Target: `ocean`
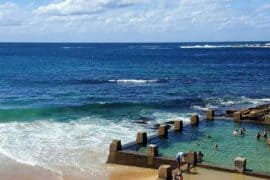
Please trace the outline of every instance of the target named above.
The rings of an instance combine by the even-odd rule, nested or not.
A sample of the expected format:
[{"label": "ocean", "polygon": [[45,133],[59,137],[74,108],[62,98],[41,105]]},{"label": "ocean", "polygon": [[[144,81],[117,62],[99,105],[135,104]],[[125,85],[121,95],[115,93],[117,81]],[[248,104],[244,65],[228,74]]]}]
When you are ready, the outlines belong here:
[{"label": "ocean", "polygon": [[[191,114],[195,112],[201,114],[208,108],[212,108],[220,110],[248,107],[270,102],[270,46],[268,42],[224,42],[216,43],[206,42],[202,43],[59,43],[0,43],[0,153],[19,162],[32,165],[36,165],[59,171],[64,167],[74,167],[84,170],[95,171],[94,161],[105,162],[109,144],[112,139],[120,139],[124,142],[134,140],[137,130],[144,130],[150,133],[156,132],[151,128],[154,124],[176,119],[181,119],[187,122]],[[149,125],[135,123],[137,119],[149,119]]]}]

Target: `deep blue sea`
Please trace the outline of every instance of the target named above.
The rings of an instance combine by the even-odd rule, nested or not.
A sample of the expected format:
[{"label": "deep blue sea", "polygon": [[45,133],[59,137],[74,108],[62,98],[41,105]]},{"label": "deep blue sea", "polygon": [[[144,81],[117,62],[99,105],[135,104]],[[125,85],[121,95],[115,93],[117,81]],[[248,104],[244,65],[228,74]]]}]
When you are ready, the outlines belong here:
[{"label": "deep blue sea", "polygon": [[[252,106],[270,102],[270,44],[266,42],[226,42],[222,43],[127,43],[123,44],[111,43],[103,44],[73,43],[0,43],[0,153],[21,162],[49,167],[58,167],[61,163],[70,166],[80,164],[81,168],[90,166],[82,156],[87,151],[107,151],[107,147],[112,138],[120,138],[126,140],[133,140],[138,129],[143,129],[152,133],[150,126],[156,123],[179,118],[186,121],[193,112],[202,113],[206,108],[227,109]],[[136,124],[135,121],[143,117],[150,118],[149,125]]]}]

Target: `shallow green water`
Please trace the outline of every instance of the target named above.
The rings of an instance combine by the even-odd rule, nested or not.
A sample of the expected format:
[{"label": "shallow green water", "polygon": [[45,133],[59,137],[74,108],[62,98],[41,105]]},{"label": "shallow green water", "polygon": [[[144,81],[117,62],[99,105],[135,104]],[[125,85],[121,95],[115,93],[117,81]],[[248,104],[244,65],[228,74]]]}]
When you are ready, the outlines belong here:
[{"label": "shallow green water", "polygon": [[[204,155],[204,162],[215,164],[227,167],[234,167],[234,158],[238,156],[245,157],[247,158],[247,168],[252,169],[258,171],[266,172],[270,172],[270,146],[266,144],[266,140],[263,138],[260,140],[256,140],[255,136],[258,131],[262,132],[265,127],[270,132],[270,127],[261,125],[251,124],[244,123],[240,124],[229,121],[216,120],[211,122],[203,121],[199,127],[185,127],[183,132],[175,136],[171,136],[168,140],[163,140],[158,143],[159,149],[159,153],[165,156],[174,157],[180,151],[202,151]],[[245,135],[236,137],[232,136],[233,130],[240,127],[245,127],[247,131]],[[214,150],[213,146],[214,144],[218,144],[219,148]],[[213,137],[211,138],[207,138],[207,134]]]}]

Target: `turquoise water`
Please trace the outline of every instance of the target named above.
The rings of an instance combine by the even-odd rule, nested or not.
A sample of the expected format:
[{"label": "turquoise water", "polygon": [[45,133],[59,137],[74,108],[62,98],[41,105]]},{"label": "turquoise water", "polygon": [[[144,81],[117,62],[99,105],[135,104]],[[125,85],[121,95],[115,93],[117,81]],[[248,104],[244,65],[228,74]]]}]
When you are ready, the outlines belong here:
[{"label": "turquoise water", "polygon": [[[234,167],[234,158],[238,156],[247,158],[247,168],[259,171],[266,172],[270,172],[270,146],[267,144],[265,139],[257,140],[255,136],[257,132],[262,132],[264,128],[270,131],[270,126],[264,126],[255,124],[251,124],[243,123],[241,124],[226,120],[216,120],[214,121],[202,121],[199,127],[186,127],[182,133],[175,135],[177,136],[172,135],[168,140],[163,140],[158,144],[159,148],[159,153],[164,156],[173,157],[180,151],[186,152],[187,151],[202,151],[204,155],[204,162],[215,164],[227,167]],[[241,127],[245,127],[246,131],[245,135],[232,136],[232,131]],[[214,150],[213,146],[214,144],[218,144],[219,148]],[[213,138],[206,138],[208,134]]]}]

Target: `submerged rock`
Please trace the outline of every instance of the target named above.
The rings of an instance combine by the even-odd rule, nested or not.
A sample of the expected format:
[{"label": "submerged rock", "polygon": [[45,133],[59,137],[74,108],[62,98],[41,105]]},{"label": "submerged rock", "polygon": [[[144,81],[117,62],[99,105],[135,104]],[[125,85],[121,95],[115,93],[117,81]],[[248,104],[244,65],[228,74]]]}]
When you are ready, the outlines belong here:
[{"label": "submerged rock", "polygon": [[[158,129],[160,125],[163,125],[161,124],[157,123],[155,124],[150,128],[153,129]],[[172,125],[168,124],[165,123],[165,124],[168,129],[172,128]]]},{"label": "submerged rock", "polygon": [[174,124],[174,121],[169,121],[165,122],[165,124],[172,125]]},{"label": "submerged rock", "polygon": [[153,121],[154,119],[147,117],[140,117],[139,119],[135,121],[135,123],[140,124],[148,124],[149,121]]},{"label": "submerged rock", "polygon": [[136,120],[135,123],[140,124],[148,124],[147,121],[141,120]]}]

